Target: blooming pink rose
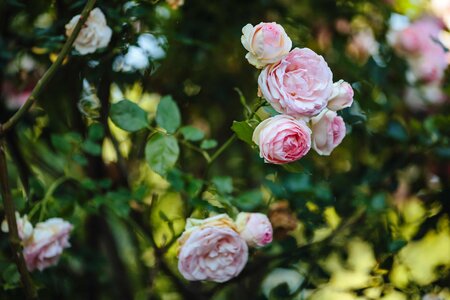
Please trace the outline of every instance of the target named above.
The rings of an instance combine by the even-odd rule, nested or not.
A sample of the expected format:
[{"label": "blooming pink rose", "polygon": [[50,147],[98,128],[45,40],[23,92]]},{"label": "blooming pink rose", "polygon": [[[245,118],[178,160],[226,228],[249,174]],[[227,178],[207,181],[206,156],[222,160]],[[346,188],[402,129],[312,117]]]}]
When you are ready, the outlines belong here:
[{"label": "blooming pink rose", "polygon": [[[30,223],[26,214],[22,218],[18,212],[15,213],[16,218],[16,222],[18,231],[19,238],[23,241],[28,239],[32,236],[33,232],[33,227],[31,223]],[[9,230],[8,224],[6,218],[1,224],[1,230],[6,233],[10,231]]]},{"label": "blooming pink rose", "polygon": [[333,84],[333,92],[327,104],[327,108],[334,111],[337,111],[352,105],[353,101],[354,92],[350,84],[343,80],[339,80]]},{"label": "blooming pink rose", "polygon": [[295,48],[284,58],[279,62],[275,64],[269,65],[262,71],[258,79],[259,89],[266,100],[279,112],[295,117],[311,117],[318,114],[326,105],[328,100],[332,93],[333,89],[332,72],[323,58],[308,48]]},{"label": "blooming pink rose", "polygon": [[252,139],[257,146],[258,144],[260,151],[260,157],[263,157],[267,163],[280,164],[290,163],[299,159],[309,152],[311,145],[311,131],[304,121],[294,119],[293,117],[285,115],[277,115],[261,122],[254,130]]},{"label": "blooming pink rose", "polygon": [[73,227],[71,224],[59,218],[52,218],[43,222],[37,223],[34,229],[32,237],[24,244],[23,253],[28,270],[31,271],[37,269],[41,271],[50,266],[56,265],[64,249],[70,247],[69,238],[70,233]]},{"label": "blooming pink rose", "polygon": [[217,282],[225,282],[240,274],[247,262],[248,258],[248,247],[244,240],[237,232],[230,228],[212,226],[210,227],[199,227],[188,233],[188,239],[182,239],[184,242],[181,246],[179,254],[178,269],[185,279],[192,281],[206,280]]},{"label": "blooming pink rose", "polygon": [[288,54],[292,46],[292,41],[287,35],[282,26],[274,22],[270,23],[264,23],[262,22],[255,26],[248,24],[242,28],[241,42],[245,49],[249,51],[246,55],[246,59],[253,65],[258,68],[262,68],[268,64],[274,63],[279,61]]},{"label": "blooming pink rose", "polygon": [[312,119],[312,126],[313,136],[312,140],[314,149],[318,154],[323,155],[329,155],[342,141],[345,136],[346,132],[345,124],[341,116],[337,116],[336,112],[325,109],[317,116]]},{"label": "blooming pink rose", "polygon": [[267,216],[263,214],[259,213],[239,213],[236,220],[236,224],[240,233],[241,237],[247,242],[249,246],[257,247],[261,247],[266,245],[272,242],[273,230],[272,226]]}]

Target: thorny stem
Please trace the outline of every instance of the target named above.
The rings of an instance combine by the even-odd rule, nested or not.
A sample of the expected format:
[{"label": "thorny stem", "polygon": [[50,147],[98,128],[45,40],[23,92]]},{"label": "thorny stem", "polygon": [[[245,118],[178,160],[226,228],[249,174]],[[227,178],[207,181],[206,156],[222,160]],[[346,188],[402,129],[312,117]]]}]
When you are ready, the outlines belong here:
[{"label": "thorny stem", "polygon": [[21,249],[20,238],[18,233],[17,222],[15,215],[15,206],[12,198],[8,180],[8,174],[6,156],[6,146],[4,138],[6,133],[25,115],[44,90],[50,81],[62,64],[65,58],[71,49],[73,44],[96,1],[97,0],[88,0],[74,29],[64,45],[56,60],[45,73],[36,85],[23,106],[8,120],[4,124],[0,124],[0,181],[2,198],[7,222],[8,224],[10,245],[12,249],[15,263],[20,274],[22,284],[25,290],[26,299],[38,299],[37,290],[27,269]]}]

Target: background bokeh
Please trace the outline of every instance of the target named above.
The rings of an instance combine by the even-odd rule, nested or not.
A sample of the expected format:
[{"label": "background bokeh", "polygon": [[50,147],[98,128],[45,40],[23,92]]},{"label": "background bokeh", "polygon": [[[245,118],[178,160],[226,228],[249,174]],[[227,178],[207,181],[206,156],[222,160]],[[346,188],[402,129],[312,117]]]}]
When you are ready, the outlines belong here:
[{"label": "background bokeh", "polygon": [[[60,215],[75,225],[71,245],[56,267],[32,274],[43,299],[450,299],[450,143],[450,107],[448,99],[439,105],[425,105],[419,110],[409,107],[404,91],[412,85],[407,78],[408,64],[386,41],[392,14],[397,13],[413,20],[432,14],[431,1],[394,1],[265,0],[253,1],[221,0],[212,1],[188,0],[178,7],[168,5],[176,1],[97,1],[114,33],[109,47],[85,57],[73,52],[30,112],[7,137],[10,178],[17,209],[35,221]],[[145,161],[145,145],[149,132],[128,133],[115,126],[108,117],[108,106],[126,98],[140,105],[153,121],[161,96],[171,95],[180,108],[183,124],[200,128],[216,147],[208,152],[212,153],[232,135],[231,123],[245,118],[238,90],[250,105],[256,103],[258,71],[247,63],[240,39],[242,26],[256,23],[272,21],[282,25],[296,47],[309,47],[324,57],[333,72],[334,81],[345,78],[355,89],[355,104],[341,113],[347,125],[347,135],[342,144],[328,157],[311,153],[297,163],[286,167],[265,164],[255,148],[237,139],[211,167],[208,178],[203,178],[208,165],[199,153],[180,143],[181,154],[176,166],[164,178],[155,173]],[[64,25],[81,10],[86,1],[47,1],[3,0],[0,4],[0,117],[3,122],[14,113],[55,58],[65,40]],[[210,211],[234,213],[238,211],[260,211],[268,214],[276,231],[276,240],[268,247],[253,251],[249,264],[240,276],[225,284],[189,283],[178,275],[175,238],[183,231],[185,219],[190,216],[205,218]],[[144,32],[159,38],[148,68],[126,72],[117,68],[115,62]],[[18,274],[11,260],[6,234],[1,234],[0,245],[0,299],[23,299]],[[203,180],[208,187],[200,200],[195,194]],[[449,96],[447,75],[439,87]],[[264,108],[257,112],[259,118],[266,118],[272,112]]]}]

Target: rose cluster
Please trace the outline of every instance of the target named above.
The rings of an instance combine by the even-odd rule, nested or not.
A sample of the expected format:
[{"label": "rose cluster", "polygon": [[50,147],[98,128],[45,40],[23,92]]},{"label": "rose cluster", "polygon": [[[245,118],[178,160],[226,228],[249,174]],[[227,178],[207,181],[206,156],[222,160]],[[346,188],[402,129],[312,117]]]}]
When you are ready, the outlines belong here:
[{"label": "rose cluster", "polygon": [[[43,222],[37,223],[34,227],[29,221],[26,215],[22,217],[16,212],[16,217],[19,236],[21,240],[23,248],[23,254],[28,271],[33,271],[37,269],[41,271],[46,268],[57,264],[64,249],[70,247],[69,238],[70,233],[74,227],[70,223],[60,218],[51,218]],[[8,232],[9,229],[5,219],[1,225],[2,232]]]},{"label": "rose cluster", "polygon": [[224,282],[229,280],[234,277],[238,276],[245,266],[248,259],[248,246],[253,247],[261,247],[267,245],[272,241],[273,230],[270,222],[266,215],[259,213],[239,213],[235,222],[226,214],[217,215],[203,220],[191,218],[187,219],[185,230],[178,242],[180,246],[178,257],[178,269],[185,279],[192,281],[198,281],[202,280],[218,282]]},{"label": "rose cluster", "polygon": [[280,114],[265,120],[256,127],[253,134],[253,140],[260,150],[260,156],[264,158],[266,162],[276,164],[284,164],[298,160],[308,153],[311,147],[320,155],[329,155],[342,141],[346,133],[345,121],[335,112],[352,105],[354,92],[350,84],[342,80],[333,83],[333,75],[324,58],[308,48],[292,48],[292,42],[282,27],[275,23],[261,23],[255,26],[249,24],[243,27],[241,41],[244,47],[248,52],[246,56],[249,63],[262,70],[258,78],[259,94]]},{"label": "rose cluster", "polygon": [[447,98],[442,90],[442,83],[445,71],[448,66],[449,58],[443,46],[442,34],[444,33],[444,23],[438,18],[430,16],[423,17],[411,23],[406,16],[396,15],[392,15],[390,23],[390,30],[387,36],[388,43],[393,47],[396,53],[407,61],[408,67],[408,71],[406,77],[411,85],[407,90],[405,94],[405,99],[408,106],[414,110],[422,110],[426,108],[428,104],[440,104]]}]

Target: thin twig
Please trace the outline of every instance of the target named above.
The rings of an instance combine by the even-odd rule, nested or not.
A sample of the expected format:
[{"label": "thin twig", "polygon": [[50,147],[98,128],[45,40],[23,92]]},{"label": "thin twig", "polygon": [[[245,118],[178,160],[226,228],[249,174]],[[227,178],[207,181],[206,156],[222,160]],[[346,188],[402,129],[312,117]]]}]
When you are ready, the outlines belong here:
[{"label": "thin twig", "polygon": [[[12,198],[8,180],[8,171],[7,169],[5,141],[3,137],[0,141],[0,176],[1,192],[3,200],[4,210],[9,230],[9,239],[13,254],[14,260],[20,274],[21,281],[24,288],[27,299],[37,299],[37,292],[30,275],[28,272],[21,249],[21,241],[19,237],[15,212],[15,206]],[[0,126],[0,132],[1,130],[1,124]]]},{"label": "thin twig", "polygon": [[3,125],[2,131],[0,134],[3,135],[11,129],[23,116],[28,111],[44,90],[52,78],[58,70],[62,64],[65,58],[70,51],[75,40],[81,30],[83,25],[86,20],[96,1],[97,0],[88,0],[81,14],[80,18],[75,27],[72,33],[67,40],[57,58],[36,85],[28,98],[22,107],[7,121]]}]

